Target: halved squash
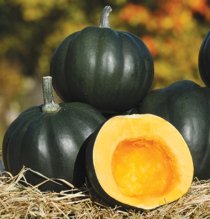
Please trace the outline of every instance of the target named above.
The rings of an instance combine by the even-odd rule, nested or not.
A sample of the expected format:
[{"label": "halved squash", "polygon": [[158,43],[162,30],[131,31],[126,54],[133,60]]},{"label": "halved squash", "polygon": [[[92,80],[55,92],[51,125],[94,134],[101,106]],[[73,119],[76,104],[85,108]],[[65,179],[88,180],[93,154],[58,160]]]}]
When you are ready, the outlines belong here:
[{"label": "halved squash", "polygon": [[118,205],[125,207],[129,207],[145,209],[152,209],[164,204],[172,202],[180,198],[187,192],[191,185],[193,177],[193,164],[191,155],[187,145],[183,138],[176,128],[165,120],[157,116],[150,114],[132,114],[134,115],[115,116],[105,122],[98,132],[91,136],[86,146],[86,157],[87,179],[98,199],[113,206]]}]

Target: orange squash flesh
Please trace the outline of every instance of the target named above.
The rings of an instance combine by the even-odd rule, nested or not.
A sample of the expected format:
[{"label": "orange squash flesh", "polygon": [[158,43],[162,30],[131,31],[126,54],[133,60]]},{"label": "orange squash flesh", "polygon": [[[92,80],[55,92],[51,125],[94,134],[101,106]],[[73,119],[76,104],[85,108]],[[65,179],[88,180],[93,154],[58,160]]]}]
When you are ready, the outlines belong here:
[{"label": "orange squash flesh", "polygon": [[139,139],[134,139],[124,140],[119,143],[114,152],[112,159],[112,168],[113,176],[118,186],[122,193],[128,196],[133,197],[143,198],[147,196],[160,196],[168,192],[179,179],[179,176],[177,171],[176,162],[173,157],[171,153],[164,143],[159,140],[150,140],[141,138]]},{"label": "orange squash flesh", "polygon": [[193,176],[193,165],[192,158],[187,145],[179,132],[168,122],[160,117],[149,114],[139,115],[135,115],[117,116],[110,119],[103,125],[98,134],[95,141],[93,151],[93,164],[98,182],[107,195],[118,202],[130,206],[145,209],[151,209],[176,200],[184,195],[188,190],[192,182]]}]

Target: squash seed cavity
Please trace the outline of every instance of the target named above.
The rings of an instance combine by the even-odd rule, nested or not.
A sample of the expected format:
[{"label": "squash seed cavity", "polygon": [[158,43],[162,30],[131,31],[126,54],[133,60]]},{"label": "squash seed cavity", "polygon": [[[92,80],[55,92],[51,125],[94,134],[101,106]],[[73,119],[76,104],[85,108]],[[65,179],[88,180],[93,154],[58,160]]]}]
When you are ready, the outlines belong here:
[{"label": "squash seed cavity", "polygon": [[155,196],[158,197],[168,193],[178,181],[179,177],[178,176],[176,165],[176,161],[172,153],[166,143],[162,140],[153,136],[153,138],[144,137],[132,139],[126,139],[120,142],[117,146],[113,154],[112,159],[112,173],[115,181],[121,193],[127,196],[132,197],[147,198],[151,196]]}]

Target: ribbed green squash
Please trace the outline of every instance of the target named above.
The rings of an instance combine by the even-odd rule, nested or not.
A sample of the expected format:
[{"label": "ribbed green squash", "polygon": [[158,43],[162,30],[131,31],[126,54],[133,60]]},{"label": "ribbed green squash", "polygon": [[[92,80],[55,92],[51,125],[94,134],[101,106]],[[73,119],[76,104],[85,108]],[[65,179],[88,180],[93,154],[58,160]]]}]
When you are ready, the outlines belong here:
[{"label": "ribbed green squash", "polygon": [[210,86],[210,32],[208,32],[205,37],[201,45],[199,52],[198,60],[198,64],[200,75],[204,83],[208,86]]},{"label": "ribbed green squash", "polygon": [[108,22],[108,18],[111,8],[107,6],[103,12],[100,27],[91,26],[70,35],[63,41],[56,50],[52,58],[50,72],[53,78],[53,85],[59,96],[65,101],[78,101],[87,103],[95,107],[105,113],[114,113],[123,112],[133,107],[143,98],[150,88],[153,80],[154,69],[152,56],[144,43],[136,36],[128,32],[117,31],[109,27]]},{"label": "ribbed green squash", "polygon": [[[80,168],[84,169],[78,161],[78,155],[80,148],[89,135],[93,133],[95,130],[105,119],[99,112],[89,105],[77,102],[71,103],[63,103],[59,105],[54,103],[52,99],[52,94],[51,91],[44,94],[45,96],[45,105],[32,107],[21,113],[15,121],[9,127],[5,135],[3,143],[3,159],[6,170],[11,172],[12,174],[16,174],[22,169],[23,165],[41,173],[50,178],[59,178],[64,179],[77,186],[81,185],[84,180],[84,172],[81,172]],[[33,184],[39,183],[44,179],[34,174],[29,174],[27,179]],[[43,190],[58,190],[57,184],[49,183],[42,187]],[[49,78],[47,77],[45,82],[49,82]],[[50,88],[49,83],[47,89]]]},{"label": "ribbed green squash", "polygon": [[188,145],[192,155],[194,164],[195,173],[194,175],[200,179],[209,179],[210,177],[210,109],[210,89],[201,87],[195,83],[191,81],[184,80],[176,82],[169,86],[165,88],[160,89],[151,91],[144,99],[141,103],[138,108],[138,113],[151,113],[162,117],[167,120],[175,126],[180,132],[184,138]]}]

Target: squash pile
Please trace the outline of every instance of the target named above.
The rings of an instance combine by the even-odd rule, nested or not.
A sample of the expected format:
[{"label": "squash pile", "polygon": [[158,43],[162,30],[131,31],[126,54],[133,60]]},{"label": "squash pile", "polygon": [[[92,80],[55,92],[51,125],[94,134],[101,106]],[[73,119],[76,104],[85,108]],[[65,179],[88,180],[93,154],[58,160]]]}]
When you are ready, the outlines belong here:
[{"label": "squash pile", "polygon": [[[190,188],[193,178],[210,179],[210,120],[208,116],[210,109],[210,89],[202,87],[191,81],[179,81],[165,88],[150,91],[154,74],[154,64],[152,56],[143,41],[131,33],[113,30],[109,24],[110,6],[106,6],[103,10],[99,27],[88,27],[65,38],[57,48],[52,58],[49,76],[43,78],[43,87],[44,105],[33,107],[21,113],[19,117],[11,124],[5,135],[3,143],[3,158],[6,169],[16,175],[24,165],[52,178],[62,178],[78,187],[82,186],[86,180],[93,199],[111,206],[119,205],[125,208],[150,209],[175,201],[184,195]],[[199,65],[200,73],[207,86],[209,85],[210,43],[208,34],[199,53]],[[64,189],[54,183],[42,184],[41,190],[55,190]],[[53,99],[52,86],[64,102],[60,104],[56,104]],[[40,183],[43,179],[28,174],[29,183],[35,184]]]}]

